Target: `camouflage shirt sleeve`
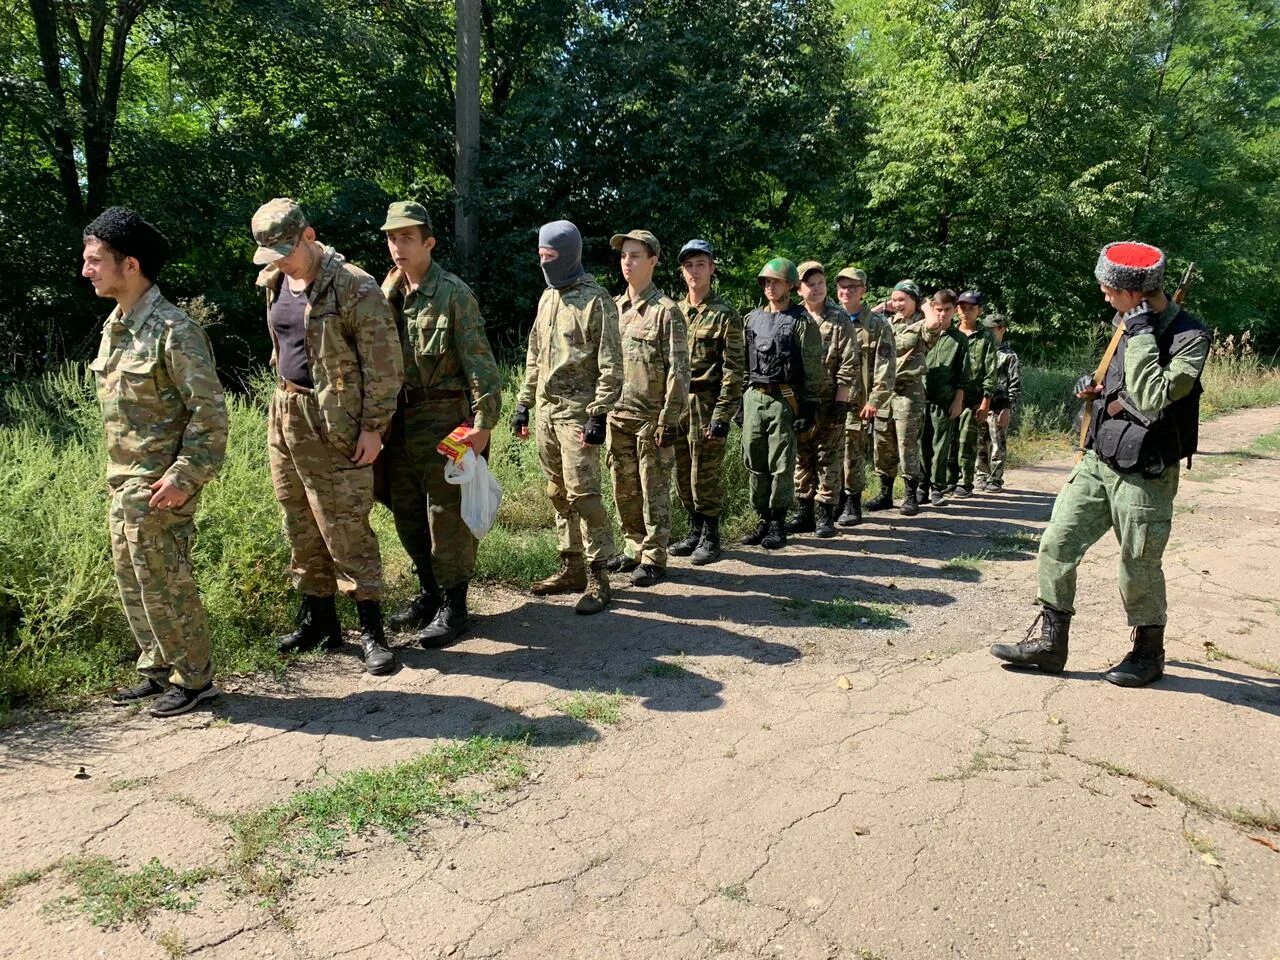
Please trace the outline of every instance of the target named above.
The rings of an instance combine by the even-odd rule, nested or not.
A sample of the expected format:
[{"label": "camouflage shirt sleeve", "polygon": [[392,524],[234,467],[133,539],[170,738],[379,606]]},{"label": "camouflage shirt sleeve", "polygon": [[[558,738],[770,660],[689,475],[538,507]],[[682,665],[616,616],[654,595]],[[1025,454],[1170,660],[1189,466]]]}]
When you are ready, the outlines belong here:
[{"label": "camouflage shirt sleeve", "polygon": [[986,341],[985,350],[983,356],[984,367],[982,381],[982,398],[989,399],[995,395],[998,377],[997,370],[997,346],[992,335],[984,331],[982,335]]},{"label": "camouflage shirt sleeve", "polygon": [[542,319],[548,297],[553,296],[553,292],[549,288],[540,299],[535,319],[529,330],[523,381],[517,397],[517,404],[532,410],[536,403],[539,362],[539,342]]},{"label": "camouflage shirt sleeve", "polygon": [[163,476],[188,495],[193,495],[217,475],[224,460],[228,436],[228,419],[224,393],[218,377],[212,348],[206,331],[193,321],[173,323],[167,330],[164,357],[167,373],[190,415],[175,460]]},{"label": "camouflage shirt sleeve", "polygon": [[667,376],[662,407],[658,415],[658,426],[675,428],[687,409],[690,374],[690,364],[686,322],[684,314],[674,303],[661,305],[664,317]]},{"label": "camouflage shirt sleeve", "polygon": [[742,396],[745,374],[745,344],[743,320],[736,310],[730,309],[724,313],[725,332],[721,387],[719,396],[711,419],[728,424],[736,413]]},{"label": "camouflage shirt sleeve", "polygon": [[358,285],[353,293],[354,303],[348,315],[361,371],[363,390],[359,430],[381,433],[385,432],[395,411],[403,377],[403,352],[392,311],[378,284],[368,275],[350,279]]},{"label": "camouflage shirt sleeve", "polygon": [[841,346],[840,360],[835,379],[837,390],[842,387],[851,392],[855,379],[859,376],[860,353],[860,347],[856,333],[849,321],[844,320],[841,325],[841,335],[843,339]]},{"label": "camouflage shirt sleeve", "polygon": [[600,416],[608,414],[615,407],[622,390],[622,351],[618,309],[612,298],[603,295],[596,297],[590,309],[589,331],[593,336],[597,336],[597,378],[595,396],[586,409],[588,416]]},{"label": "camouflage shirt sleeve", "polygon": [[886,322],[881,321],[876,343],[871,392],[867,399],[868,403],[878,409],[886,405],[893,391],[896,371],[896,355],[895,342],[891,326]]},{"label": "camouflage shirt sleeve", "polygon": [[1020,399],[1022,389],[1018,356],[1015,352],[1009,351],[1006,356],[1007,395],[1010,406],[1016,406]]},{"label": "camouflage shirt sleeve", "polygon": [[476,298],[464,287],[460,294],[452,299],[451,306],[454,342],[458,357],[469,386],[474,407],[474,426],[478,429],[493,430],[501,414],[502,392],[501,377],[486,334],[483,321]]}]

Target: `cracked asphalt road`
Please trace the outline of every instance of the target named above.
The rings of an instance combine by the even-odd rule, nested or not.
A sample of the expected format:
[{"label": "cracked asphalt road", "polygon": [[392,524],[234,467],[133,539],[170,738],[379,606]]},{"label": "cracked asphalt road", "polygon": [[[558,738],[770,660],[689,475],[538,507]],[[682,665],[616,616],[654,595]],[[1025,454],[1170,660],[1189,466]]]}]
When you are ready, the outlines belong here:
[{"label": "cracked asphalt road", "polygon": [[[531,778],[468,823],[429,821],[409,846],[378,835],[352,839],[341,858],[295,884],[277,916],[208,882],[192,914],[158,912],[145,924],[100,931],[83,916],[41,910],[66,892],[56,874],[18,889],[0,912],[0,957],[168,957],[162,936],[174,930],[188,954],[208,958],[799,958],[1031,960],[1038,957],[1280,959],[1280,852],[1280,837],[1247,820],[1280,815],[1280,461],[1248,446],[1276,428],[1276,410],[1252,410],[1206,425],[1195,469],[1185,475],[1166,566],[1171,604],[1166,680],[1146,690],[1119,690],[1099,677],[1128,647],[1114,579],[1115,544],[1104,540],[1086,560],[1069,669],[1060,678],[1003,669],[984,650],[993,639],[1019,638],[1034,616],[1034,556],[1009,545],[1041,529],[1068,466],[1059,462],[1014,472],[1001,498],[976,497],[909,519],[879,516],[832,543],[802,537],[780,555],[741,549],[711,568],[680,567],[654,591],[620,590],[615,608],[597,618],[574,617],[568,601],[545,603],[503,589],[480,590],[481,625],[462,643],[445,651],[404,650],[404,667],[388,679],[363,676],[349,655],[291,669],[285,682],[235,682],[213,710],[166,723],[98,708],[0,733],[0,879],[71,855],[102,854],[136,868],[153,856],[178,869],[216,861],[230,844],[224,815],[268,805],[345,770],[395,763],[439,743],[523,725],[535,731]],[[822,627],[806,603],[839,597],[884,605],[900,629]],[[604,728],[564,717],[555,702],[588,688],[625,694],[622,724]]]}]

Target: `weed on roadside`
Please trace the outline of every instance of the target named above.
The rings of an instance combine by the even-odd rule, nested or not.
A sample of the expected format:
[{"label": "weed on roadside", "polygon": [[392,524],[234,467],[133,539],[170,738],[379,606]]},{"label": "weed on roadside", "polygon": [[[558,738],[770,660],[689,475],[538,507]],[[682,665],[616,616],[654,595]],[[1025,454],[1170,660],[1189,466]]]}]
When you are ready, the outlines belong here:
[{"label": "weed on roadside", "polygon": [[1017,557],[1037,553],[1039,548],[1040,534],[1022,531],[1011,533],[1004,533],[1000,532],[988,534],[986,538],[991,544],[993,554],[998,557]]},{"label": "weed on roadside", "polygon": [[982,550],[976,552],[957,555],[945,561],[941,568],[945,571],[980,571],[984,563],[997,557],[990,551]]},{"label": "weed on roadside", "polygon": [[37,882],[49,873],[52,867],[48,867],[43,869],[19,871],[0,881],[0,907],[8,906],[12,901],[14,892],[23,887]]},{"label": "weed on roadside", "polygon": [[132,790],[142,788],[151,782],[156,778],[149,776],[145,777],[125,778],[111,781],[108,787],[109,791],[114,792],[119,792]]},{"label": "weed on roadside", "polygon": [[127,921],[141,921],[157,910],[189,912],[198,904],[193,888],[217,875],[214,868],[206,866],[184,871],[176,871],[153,858],[136,871],[123,870],[107,857],[72,858],[61,863],[60,874],[76,889],[76,893],[55,902],[57,906],[72,907],[85,913],[95,925],[108,929],[117,927]]},{"label": "weed on roadside", "polygon": [[621,720],[621,707],[626,698],[619,690],[611,694],[590,690],[575,692],[565,698],[552,701],[552,706],[568,716],[578,720],[609,725],[617,725]]},{"label": "weed on roadside", "polygon": [[187,943],[184,935],[174,927],[160,934],[156,939],[157,944],[165,950],[167,956],[173,960],[185,956],[188,951]]},{"label": "weed on roadside", "polygon": [[894,607],[881,603],[863,603],[841,596],[837,596],[829,600],[808,601],[798,598],[779,599],[778,603],[787,611],[806,615],[819,625],[845,629],[905,629],[908,625],[906,621],[896,615]]},{"label": "weed on roadside", "polygon": [[1014,770],[1021,769],[1016,765],[1017,756],[1016,752],[1004,752],[989,750],[976,750],[968,760],[951,773],[931,776],[929,780],[937,782],[954,782],[967,780],[988,772]]},{"label": "weed on roadside", "polygon": [[1258,670],[1280,676],[1280,664],[1251,658],[1238,655],[1222,648],[1212,641],[1204,641],[1203,645],[1207,658],[1210,662],[1225,660],[1239,662]]},{"label": "weed on roadside", "polygon": [[748,894],[744,883],[740,882],[720,887],[719,893],[727,899],[735,902],[744,903],[748,901]]},{"label": "weed on roadside", "polygon": [[1162,792],[1204,815],[1229,822],[1248,829],[1260,829],[1270,832],[1280,832],[1280,812],[1265,806],[1261,812],[1238,806],[1229,808],[1199,796],[1164,779],[1143,774],[1109,761],[1066,754],[1079,761],[1102,770],[1112,776],[1137,781]]}]

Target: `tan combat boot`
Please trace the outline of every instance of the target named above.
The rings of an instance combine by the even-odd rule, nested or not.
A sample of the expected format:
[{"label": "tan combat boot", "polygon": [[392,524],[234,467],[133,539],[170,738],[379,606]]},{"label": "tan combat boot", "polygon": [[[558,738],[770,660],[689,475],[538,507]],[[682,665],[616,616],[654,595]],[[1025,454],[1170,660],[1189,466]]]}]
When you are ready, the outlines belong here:
[{"label": "tan combat boot", "polygon": [[582,555],[578,553],[560,553],[561,566],[555,574],[531,586],[531,593],[538,596],[584,591],[587,586],[587,576]]},{"label": "tan combat boot", "polygon": [[611,590],[605,560],[593,561],[590,566],[590,584],[578,601],[574,610],[579,614],[587,615],[601,612],[608,604],[611,598]]}]

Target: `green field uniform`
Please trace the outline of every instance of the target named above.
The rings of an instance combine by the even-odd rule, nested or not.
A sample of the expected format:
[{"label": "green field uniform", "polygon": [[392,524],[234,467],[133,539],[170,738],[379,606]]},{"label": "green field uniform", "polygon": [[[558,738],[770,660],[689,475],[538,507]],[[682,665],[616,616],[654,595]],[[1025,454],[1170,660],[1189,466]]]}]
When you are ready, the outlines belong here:
[{"label": "green field uniform", "polygon": [[974,484],[979,428],[977,408],[984,398],[989,400],[994,396],[997,384],[997,345],[993,335],[980,325],[973,333],[967,333],[956,326],[955,331],[966,340],[968,351],[968,378],[965,384],[965,405],[957,424],[956,440],[949,454],[946,477],[948,486],[960,485],[971,489]]},{"label": "green field uniform", "polygon": [[864,422],[859,415],[862,407],[870,404],[880,408],[887,405],[893,393],[896,369],[896,353],[893,329],[887,319],[863,306],[859,313],[850,317],[859,345],[859,375],[855,378],[846,425],[844,464],[844,486],[849,492],[860,495],[866,485],[866,467],[872,455],[871,442],[874,435],[874,421]]},{"label": "green field uniform", "polygon": [[907,480],[918,483],[923,476],[920,460],[920,436],[926,411],[924,376],[926,355],[942,332],[928,330],[921,312],[907,318],[894,316],[890,321],[895,338],[896,362],[893,393],[888,403],[877,411],[875,427],[875,470],[883,477],[891,479],[901,470]]},{"label": "green field uniform", "polygon": [[969,378],[968,345],[962,334],[953,327],[948,327],[926,355],[926,375],[925,392],[928,413],[921,434],[922,467],[925,481],[940,491],[946,484],[948,459],[955,445],[957,426],[949,412],[956,390],[962,388]]},{"label": "green field uniform", "polygon": [[[1018,356],[1006,340],[997,345],[996,361],[997,369],[997,384],[990,410],[979,426],[979,433],[975,480],[979,485],[988,484],[1002,488],[1007,454],[1008,435],[1021,397],[1021,381]],[[1004,426],[999,425],[999,416],[1002,410],[1010,410],[1010,422]]]},{"label": "green field uniform", "polygon": [[[327,597],[339,591],[357,601],[380,600],[383,590],[381,561],[377,542],[368,520],[373,494],[373,467],[356,467],[351,461],[361,431],[386,434],[395,410],[403,373],[403,355],[391,310],[375,279],[324,245],[319,270],[307,293],[305,320],[305,354],[312,387],[302,387],[281,378],[268,410],[268,452],[272,478],[291,551],[291,574],[295,587],[306,596]],[[280,357],[280,344],[270,318],[272,303],[286,278],[273,264],[258,275],[257,284],[265,289],[269,332],[273,342],[272,366]]]},{"label": "green field uniform", "polygon": [[[105,428],[108,487],[111,493],[109,523],[114,570],[126,617],[139,649],[136,670],[146,678],[195,690],[203,689],[212,679],[211,645],[206,617],[192,572],[191,547],[200,492],[223,465],[229,425],[223,391],[218,379],[211,345],[205,330],[151,286],[128,313],[115,308],[105,322],[97,356],[89,365],[95,375]],[[151,484],[165,478],[189,496],[181,508],[150,507]]]},{"label": "green field uniform", "polygon": [[[614,488],[614,499],[623,532],[625,556],[647,565],[665,569],[670,532],[670,485],[675,456],[674,435],[687,410],[690,370],[685,316],[676,303],[651,284],[632,301],[625,293],[616,298],[622,350],[622,390],[608,419],[609,457]],[[663,430],[670,430],[674,442],[661,448],[656,441]]]},{"label": "green field uniform", "polygon": [[795,495],[802,500],[814,500],[821,504],[836,504],[842,488],[842,473],[847,412],[837,408],[835,394],[841,386],[853,395],[861,361],[860,347],[847,314],[837,305],[828,301],[820,318],[809,313],[809,318],[816,323],[821,339],[822,376],[818,386],[819,403],[813,429],[808,436],[797,441],[797,459],[795,477]]},{"label": "green field uniform", "polygon": [[685,313],[690,361],[690,379],[687,411],[680,424],[680,433],[675,446],[676,483],[680,499],[687,512],[718,518],[723,510],[725,494],[723,467],[727,439],[706,437],[705,432],[713,421],[727,424],[733,419],[742,396],[745,355],[742,317],[713,291],[704,302],[695,307],[685,297],[679,305]]},{"label": "green field uniform", "polygon": [[591,562],[608,560],[615,553],[611,525],[601,497],[599,447],[582,445],[578,433],[589,416],[604,416],[612,410],[621,393],[621,347],[616,303],[593,277],[586,274],[561,290],[550,286],[543,291],[529,336],[524,381],[516,403],[529,408],[540,464],[548,483],[548,495],[555,510],[558,545],[561,555],[583,555]]},{"label": "green field uniform", "polygon": [[790,510],[794,504],[794,476],[796,457],[796,438],[793,426],[796,412],[786,394],[792,393],[798,408],[816,412],[819,403],[818,386],[822,379],[822,341],[816,322],[798,305],[780,313],[757,307],[744,320],[747,357],[746,373],[748,385],[743,398],[742,447],[753,507],[762,517]]},{"label": "green field uniform", "polygon": [[411,291],[399,268],[391,271],[381,287],[394,312],[404,359],[404,384],[386,450],[392,509],[399,538],[417,569],[430,568],[438,585],[445,590],[470,581],[474,573],[477,541],[461,517],[461,487],[444,480],[446,457],[436,451],[437,444],[462,423],[469,420],[479,429],[493,430],[501,413],[501,378],[489,344],[476,298],[463,281],[433,261],[418,287]]},{"label": "green field uniform", "polygon": [[[1141,472],[1119,472],[1101,461],[1097,451],[1099,430],[1110,420],[1186,422],[1193,426],[1198,417],[1198,383],[1211,344],[1207,332],[1197,319],[1171,302],[1155,322],[1155,334],[1125,335],[1104,379],[1102,399],[1095,402],[1086,453],[1059,493],[1039,548],[1039,602],[1069,615],[1074,612],[1078,566],[1088,548],[1112,528],[1120,545],[1118,586],[1130,626],[1163,626],[1167,621],[1167,599],[1161,559],[1169,537],[1180,470],[1177,460],[1167,461],[1160,475],[1148,478]],[[1124,408],[1117,416],[1107,413],[1107,405],[1114,403]],[[1184,444],[1179,456],[1191,453]]]}]

